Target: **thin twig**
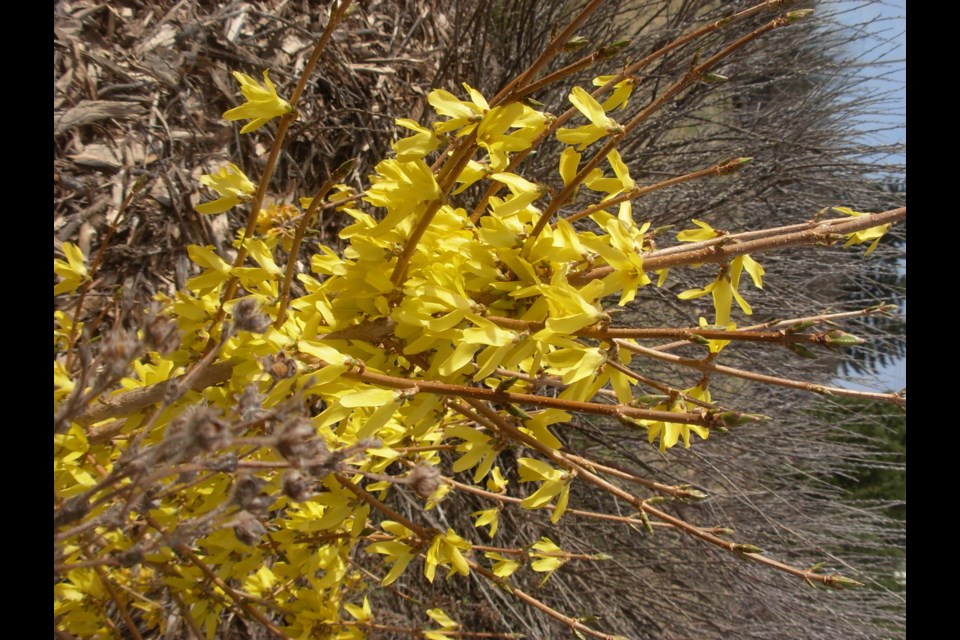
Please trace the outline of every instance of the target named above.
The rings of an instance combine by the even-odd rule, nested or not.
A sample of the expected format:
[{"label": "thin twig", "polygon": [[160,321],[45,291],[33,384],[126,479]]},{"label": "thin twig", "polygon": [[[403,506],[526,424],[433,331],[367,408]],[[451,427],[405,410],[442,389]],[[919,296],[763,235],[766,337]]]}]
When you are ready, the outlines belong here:
[{"label": "thin twig", "polygon": [[658,360],[691,368],[706,373],[716,373],[767,384],[803,390],[823,395],[868,399],[891,403],[901,407],[906,407],[906,397],[898,393],[885,393],[861,391],[829,386],[766,375],[700,360],[682,357],[633,344],[628,341],[619,339],[615,340],[618,345],[635,353]]}]

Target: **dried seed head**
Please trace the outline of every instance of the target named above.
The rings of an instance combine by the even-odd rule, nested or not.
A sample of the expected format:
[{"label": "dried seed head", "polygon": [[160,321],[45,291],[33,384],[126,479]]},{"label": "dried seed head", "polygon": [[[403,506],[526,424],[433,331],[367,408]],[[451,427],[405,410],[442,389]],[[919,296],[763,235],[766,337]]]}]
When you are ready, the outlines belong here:
[{"label": "dried seed head", "polygon": [[130,363],[137,357],[141,349],[141,344],[132,333],[125,330],[113,331],[106,339],[100,353],[103,359],[105,373],[111,378],[118,378],[124,376],[129,370]]},{"label": "dried seed head", "polygon": [[236,453],[232,451],[228,453],[206,461],[206,468],[212,471],[230,473],[236,470],[238,466],[238,459]]},{"label": "dried seed head", "polygon": [[269,356],[264,359],[264,367],[274,380],[277,381],[292,377],[297,374],[297,362],[282,351],[275,355]]},{"label": "dried seed head", "polygon": [[418,496],[425,499],[434,493],[439,487],[441,482],[439,470],[434,466],[423,463],[419,463],[408,475],[406,481]]},{"label": "dried seed head", "polygon": [[54,526],[60,526],[65,525],[75,521],[85,516],[90,508],[89,499],[83,495],[79,495],[65,501],[55,513],[54,520]]},{"label": "dried seed head", "polygon": [[132,567],[141,564],[144,559],[144,554],[142,548],[138,544],[121,553],[116,557],[121,566],[128,567]]},{"label": "dried seed head", "polygon": [[219,418],[215,412],[209,408],[201,406],[192,411],[187,418],[186,429],[187,438],[190,446],[200,448],[206,451],[213,451],[229,445],[233,439],[228,424]]},{"label": "dried seed head", "polygon": [[140,501],[140,510],[145,512],[152,509],[156,509],[160,507],[161,503],[159,498],[162,488],[160,485],[153,485],[146,489]]},{"label": "dried seed head", "polygon": [[323,441],[317,437],[316,429],[308,419],[297,415],[284,424],[277,439],[277,449],[291,464],[300,468],[305,462],[317,460],[324,463],[329,457],[329,453]]},{"label": "dried seed head", "polygon": [[241,511],[237,516],[234,528],[234,532],[238,540],[245,544],[252,546],[258,544],[262,535],[266,533],[266,529],[262,523],[253,514],[248,511]]},{"label": "dried seed head", "polygon": [[234,493],[234,500],[242,509],[256,513],[264,511],[267,509],[272,501],[270,497],[260,492],[264,485],[264,481],[252,475],[246,474],[236,478]]},{"label": "dried seed head", "polygon": [[283,493],[295,502],[300,502],[308,499],[312,494],[312,488],[310,480],[299,471],[291,469],[284,474],[283,481]]},{"label": "dried seed head", "polygon": [[146,456],[142,455],[142,450],[137,444],[131,444],[129,447],[121,452],[115,464],[115,469],[124,471],[131,474],[135,474],[141,472],[147,468],[147,461]]},{"label": "dried seed head", "polygon": [[238,399],[238,406],[241,419],[245,422],[251,422],[265,417],[266,413],[262,406],[263,398],[258,390],[257,385],[250,384],[245,387],[243,392]]},{"label": "dried seed head", "polygon": [[268,317],[259,312],[258,305],[255,299],[247,297],[238,301],[233,308],[233,318],[236,329],[253,333],[260,334],[266,331],[270,325],[270,321]]},{"label": "dried seed head", "polygon": [[179,329],[173,321],[166,317],[158,314],[157,308],[150,309],[150,314],[145,322],[144,341],[148,349],[164,354],[171,353],[179,347],[180,341]]}]

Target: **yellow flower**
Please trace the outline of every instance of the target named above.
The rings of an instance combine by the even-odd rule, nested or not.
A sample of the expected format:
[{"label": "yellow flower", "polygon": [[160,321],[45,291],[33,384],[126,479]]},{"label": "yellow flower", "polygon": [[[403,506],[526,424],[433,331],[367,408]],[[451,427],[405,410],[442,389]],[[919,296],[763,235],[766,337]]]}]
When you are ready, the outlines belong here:
[{"label": "yellow flower", "polygon": [[427,615],[436,623],[440,625],[442,629],[436,630],[424,630],[424,637],[428,640],[447,640],[452,637],[460,635],[457,631],[461,626],[453,620],[439,608],[426,610]]},{"label": "yellow flower", "polygon": [[[707,439],[709,435],[709,429],[700,425],[659,421],[638,421],[648,429],[648,439],[651,444],[659,437],[659,449],[662,453],[667,449],[672,447],[682,438],[685,449],[690,447],[690,436],[691,430],[703,439]],[[654,406],[654,410],[686,413],[689,409],[683,396]],[[683,391],[686,396],[710,404],[712,400],[710,392],[705,386],[698,385]]]},{"label": "yellow flower", "polygon": [[709,224],[693,218],[692,222],[701,229],[689,229],[681,231],[677,235],[677,239],[682,242],[695,242],[706,241],[724,235],[722,231],[714,230]]},{"label": "yellow flower", "polygon": [[434,130],[439,133],[443,133],[458,130],[456,136],[464,136],[473,131],[490,108],[483,95],[465,83],[462,84],[470,96],[472,102],[461,101],[449,92],[438,89],[428,93],[428,101],[434,108],[438,115],[449,117],[449,120],[433,123]]},{"label": "yellow flower", "polygon": [[212,214],[221,213],[250,198],[256,190],[256,186],[235,164],[229,163],[226,167],[222,167],[217,174],[204,174],[200,179],[201,183],[218,192],[221,197],[216,200],[198,205],[194,208],[201,214]]},{"label": "yellow flower", "polygon": [[[605,111],[611,111],[620,108],[621,110],[625,109],[628,100],[636,84],[633,79],[627,78],[616,84],[612,93],[601,105]],[[602,87],[616,76],[610,75],[605,75],[594,78],[592,82],[593,86]]]},{"label": "yellow flower", "polygon": [[424,575],[432,584],[437,566],[441,565],[449,567],[448,578],[454,573],[466,576],[470,571],[469,566],[461,551],[468,551],[473,547],[469,542],[455,533],[452,529],[448,529],[447,534],[437,534],[426,554],[424,565]]},{"label": "yellow flower", "polygon": [[[869,255],[877,246],[880,240],[889,229],[892,224],[885,224],[848,234],[848,240],[844,245],[845,248],[854,244],[858,244],[867,242],[871,243],[864,255]],[[862,216],[871,214],[855,211],[847,207],[833,207],[834,210],[846,215],[855,216]]]},{"label": "yellow flower", "polygon": [[477,518],[474,525],[477,528],[485,525],[489,527],[489,537],[493,538],[498,528],[498,523],[499,509],[495,507],[490,509],[475,512],[470,515]]},{"label": "yellow flower", "polygon": [[63,279],[54,287],[54,295],[71,292],[78,288],[83,282],[90,278],[85,263],[85,258],[81,250],[74,244],[68,242],[63,244],[63,249],[66,260],[54,259],[54,272]]},{"label": "yellow flower", "polygon": [[278,96],[275,86],[268,77],[268,71],[264,70],[263,75],[266,86],[262,86],[251,77],[241,72],[233,72],[234,77],[240,82],[242,94],[248,100],[244,104],[224,112],[223,117],[228,120],[252,119],[241,129],[240,133],[246,133],[254,131],[274,118],[291,112],[293,108],[288,102]]},{"label": "yellow flower", "polygon": [[395,124],[414,131],[415,135],[393,142],[392,146],[397,155],[397,160],[401,162],[414,161],[422,158],[434,151],[439,147],[441,140],[432,130],[422,127],[414,120],[403,118],[395,119]]},{"label": "yellow flower", "polygon": [[531,558],[536,558],[530,565],[534,571],[546,574],[539,584],[542,586],[551,577],[553,573],[569,560],[569,556],[565,557],[563,550],[547,537],[541,537],[539,541],[531,546],[532,551],[529,554]]},{"label": "yellow flower", "polygon": [[588,93],[580,87],[574,87],[568,97],[571,103],[589,120],[590,124],[575,128],[561,128],[557,130],[556,136],[562,142],[572,145],[578,145],[578,150],[581,151],[594,142],[608,135],[619,133],[623,130],[618,123],[605,114],[603,107]]},{"label": "yellow flower", "polygon": [[521,563],[515,560],[506,557],[496,552],[485,552],[485,557],[491,560],[495,561],[492,570],[495,575],[500,578],[505,578],[510,576],[520,568]]},{"label": "yellow flower", "polygon": [[521,503],[522,508],[531,510],[544,508],[552,501],[554,497],[560,495],[550,519],[554,524],[559,521],[567,507],[572,476],[568,472],[556,469],[544,462],[529,458],[518,458],[520,482],[537,481],[544,481],[538,490],[524,499]]},{"label": "yellow flower", "polygon": [[[591,190],[607,192],[606,198],[611,198],[636,188],[636,184],[629,174],[629,169],[622,159],[620,153],[616,150],[612,150],[606,157],[613,170],[615,177],[605,177],[602,171],[598,168],[589,173],[583,182]],[[624,222],[632,223],[632,203],[628,200],[619,204],[619,216]]]},{"label": "yellow flower", "polygon": [[728,267],[722,267],[715,281],[700,289],[689,289],[678,294],[678,298],[684,300],[696,298],[711,293],[716,314],[714,325],[727,325],[730,321],[730,312],[734,299],[746,315],[752,315],[752,309],[748,302],[738,292],[741,275],[744,270],[749,274],[756,288],[762,288],[762,277],[765,273],[763,267],[748,255],[744,254],[733,259]]}]

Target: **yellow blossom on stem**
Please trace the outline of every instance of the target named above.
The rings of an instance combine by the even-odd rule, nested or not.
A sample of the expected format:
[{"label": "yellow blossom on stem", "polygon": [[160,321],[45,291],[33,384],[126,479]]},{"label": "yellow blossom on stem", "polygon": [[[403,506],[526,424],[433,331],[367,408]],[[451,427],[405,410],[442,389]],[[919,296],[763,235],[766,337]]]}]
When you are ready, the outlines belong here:
[{"label": "yellow blossom on stem", "polygon": [[[604,192],[608,194],[605,199],[614,197],[635,188],[636,184],[629,173],[629,169],[617,150],[612,150],[606,157],[614,172],[614,177],[606,177],[600,169],[595,169],[589,173],[584,181],[585,186],[591,190]],[[628,200],[619,204],[619,217],[626,222],[632,223],[632,203]]]},{"label": "yellow blossom on stem", "polygon": [[415,135],[393,142],[392,146],[397,155],[397,161],[406,162],[421,159],[438,148],[442,140],[432,130],[422,127],[416,121],[405,118],[399,118],[395,120],[395,124],[414,131]]},{"label": "yellow blossom on stem", "polygon": [[472,132],[490,108],[482,94],[463,82],[463,86],[471,97],[472,102],[466,102],[459,99],[448,91],[438,89],[428,93],[428,101],[434,108],[438,115],[450,118],[449,120],[436,122],[433,126],[436,132],[441,133],[457,131],[457,136],[463,136]]},{"label": "yellow blossom on stem", "polygon": [[[736,323],[731,322],[724,325],[710,325],[705,318],[701,316],[698,322],[700,327],[704,329],[735,331],[736,329]],[[730,340],[708,340],[709,350],[711,354],[719,353],[722,349],[730,343]]]},{"label": "yellow blossom on stem", "polygon": [[606,114],[603,108],[590,94],[580,87],[574,87],[569,96],[570,102],[589,120],[590,124],[575,128],[559,128],[556,134],[557,138],[562,142],[573,145],[579,145],[577,149],[581,151],[594,142],[608,135],[622,132],[620,125]]},{"label": "yellow blossom on stem", "polygon": [[441,629],[437,630],[424,630],[424,637],[428,640],[445,640],[449,638],[459,636],[457,632],[461,625],[453,620],[439,608],[426,610],[427,615],[436,623],[440,625]]},{"label": "yellow blossom on stem", "polygon": [[224,113],[223,117],[230,121],[246,119],[252,120],[241,129],[239,133],[249,133],[261,127],[273,118],[284,115],[292,111],[293,107],[284,99],[278,96],[276,88],[268,76],[268,71],[264,69],[263,74],[265,86],[261,85],[250,76],[240,72],[233,72],[234,77],[241,83],[241,91],[247,102]]},{"label": "yellow blossom on stem", "polygon": [[370,622],[373,618],[373,613],[368,599],[365,595],[361,606],[348,603],[344,603],[343,608],[359,622]]},{"label": "yellow blossom on stem", "polygon": [[536,481],[544,481],[538,490],[524,499],[521,503],[521,508],[533,510],[546,507],[555,496],[559,497],[550,519],[554,523],[559,521],[567,507],[572,476],[569,472],[555,469],[545,462],[529,458],[518,458],[519,473],[521,482]]},{"label": "yellow blossom on stem", "polygon": [[682,231],[677,234],[677,239],[682,242],[697,242],[709,240],[723,235],[723,232],[715,230],[708,224],[693,218],[692,223],[701,228],[692,230],[688,229]]},{"label": "yellow blossom on stem", "polygon": [[489,527],[488,534],[490,538],[494,537],[498,528],[498,524],[499,509],[495,507],[489,509],[475,512],[470,515],[477,518],[474,524],[475,527],[487,526]]},{"label": "yellow blossom on stem", "polygon": [[[605,111],[611,111],[620,108],[621,110],[625,109],[628,99],[632,93],[636,83],[632,78],[627,78],[614,85],[612,93],[601,105]],[[593,78],[592,85],[599,87],[603,86],[616,76],[611,75],[604,75]]]},{"label": "yellow blossom on stem", "polygon": [[[640,423],[648,429],[648,442],[653,443],[659,436],[659,448],[661,452],[676,445],[681,438],[685,448],[689,448],[691,430],[703,439],[707,439],[709,435],[709,429],[701,425],[660,421],[649,421],[641,420]],[[709,390],[702,384],[682,391],[684,395],[655,406],[654,410],[684,413],[691,409],[684,400],[684,396],[709,404],[712,400]]]},{"label": "yellow blossom on stem", "polygon": [[89,278],[85,263],[85,258],[79,247],[69,242],[62,244],[66,260],[54,259],[54,272],[63,279],[54,287],[54,295],[71,292],[77,289],[83,282]]},{"label": "yellow blossom on stem", "polygon": [[546,574],[539,584],[541,586],[551,577],[553,573],[563,565],[569,558],[564,556],[563,550],[551,540],[546,537],[541,537],[539,541],[531,546],[530,558],[537,558],[531,562],[531,567],[534,571]]},{"label": "yellow blossom on stem", "polygon": [[472,545],[466,540],[455,533],[452,529],[448,529],[447,534],[438,534],[434,539],[426,555],[424,565],[424,574],[428,581],[433,582],[437,565],[443,565],[449,567],[448,578],[455,573],[462,575],[469,575],[469,566],[462,552],[470,550]]},{"label": "yellow blossom on stem", "polygon": [[485,557],[494,561],[492,570],[495,575],[500,578],[504,578],[508,577],[517,571],[522,564],[516,560],[507,557],[495,552],[485,552]]},{"label": "yellow blossom on stem", "polygon": [[700,289],[689,289],[678,294],[678,298],[685,300],[700,297],[708,293],[712,294],[716,316],[713,324],[720,325],[727,325],[730,321],[730,313],[733,300],[736,300],[742,311],[747,315],[752,315],[752,309],[748,302],[738,292],[741,274],[746,270],[757,288],[762,288],[762,277],[765,273],[763,267],[748,255],[744,254],[733,259],[729,266],[723,266],[715,281]]},{"label": "yellow blossom on stem", "polygon": [[235,164],[229,163],[226,167],[222,167],[218,173],[201,175],[200,182],[220,194],[220,198],[210,202],[199,204],[195,208],[200,214],[215,214],[225,212],[234,206],[251,198],[256,190],[256,186]]},{"label": "yellow blossom on stem", "polygon": [[[890,224],[885,224],[855,232],[848,235],[848,239],[843,247],[848,247],[854,244],[860,244],[866,242],[872,242],[864,254],[868,255],[876,248],[880,240],[890,227]],[[855,216],[871,215],[866,213],[854,211],[848,207],[833,207],[834,210],[846,215]]]}]

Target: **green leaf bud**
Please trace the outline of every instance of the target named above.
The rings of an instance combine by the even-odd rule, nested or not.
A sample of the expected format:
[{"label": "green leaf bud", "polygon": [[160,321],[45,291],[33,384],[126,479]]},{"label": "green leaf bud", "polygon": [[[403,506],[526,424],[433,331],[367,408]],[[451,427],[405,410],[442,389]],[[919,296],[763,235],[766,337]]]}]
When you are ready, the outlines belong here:
[{"label": "green leaf bud", "polygon": [[524,420],[531,419],[531,416],[518,406],[513,404],[506,404],[505,408],[507,412],[516,417]]},{"label": "green leaf bud", "polygon": [[789,334],[793,334],[798,333],[802,331],[815,325],[817,322],[808,320],[795,323],[789,326],[785,331]]},{"label": "green leaf bud", "polygon": [[616,55],[629,45],[631,41],[627,39],[616,41],[604,47],[600,52],[603,57],[610,57]]},{"label": "green leaf bud", "polygon": [[716,413],[711,416],[714,420],[720,421],[724,427],[735,427],[747,424],[765,421],[771,418],[760,414],[753,414],[731,411]]},{"label": "green leaf bud", "polygon": [[864,584],[855,580],[838,575],[829,576],[829,586],[834,589],[838,590],[861,587],[865,586]]},{"label": "green leaf bud", "polygon": [[701,81],[705,83],[721,83],[726,82],[730,79],[728,77],[714,72],[709,72],[702,75]]},{"label": "green leaf bud", "polygon": [[763,550],[755,545],[747,544],[735,544],[733,550],[740,553],[749,554],[762,554]]},{"label": "green leaf bud", "polygon": [[706,338],[698,334],[691,334],[686,338],[692,343],[704,346],[710,346],[710,341]]},{"label": "green leaf bud", "polygon": [[804,9],[802,10],[797,10],[789,12],[785,15],[786,20],[788,24],[798,21],[807,17],[813,14],[815,12],[811,9]]},{"label": "green leaf bud", "polygon": [[823,335],[824,342],[829,345],[844,346],[854,346],[864,344],[865,340],[840,330],[834,329],[827,332]]},{"label": "green leaf bud", "polygon": [[589,41],[585,37],[581,36],[575,36],[563,44],[563,50],[568,52],[577,50],[587,45]]},{"label": "green leaf bud", "polygon": [[805,358],[816,359],[817,357],[812,351],[803,345],[799,344],[791,344],[787,347],[797,355]]}]

